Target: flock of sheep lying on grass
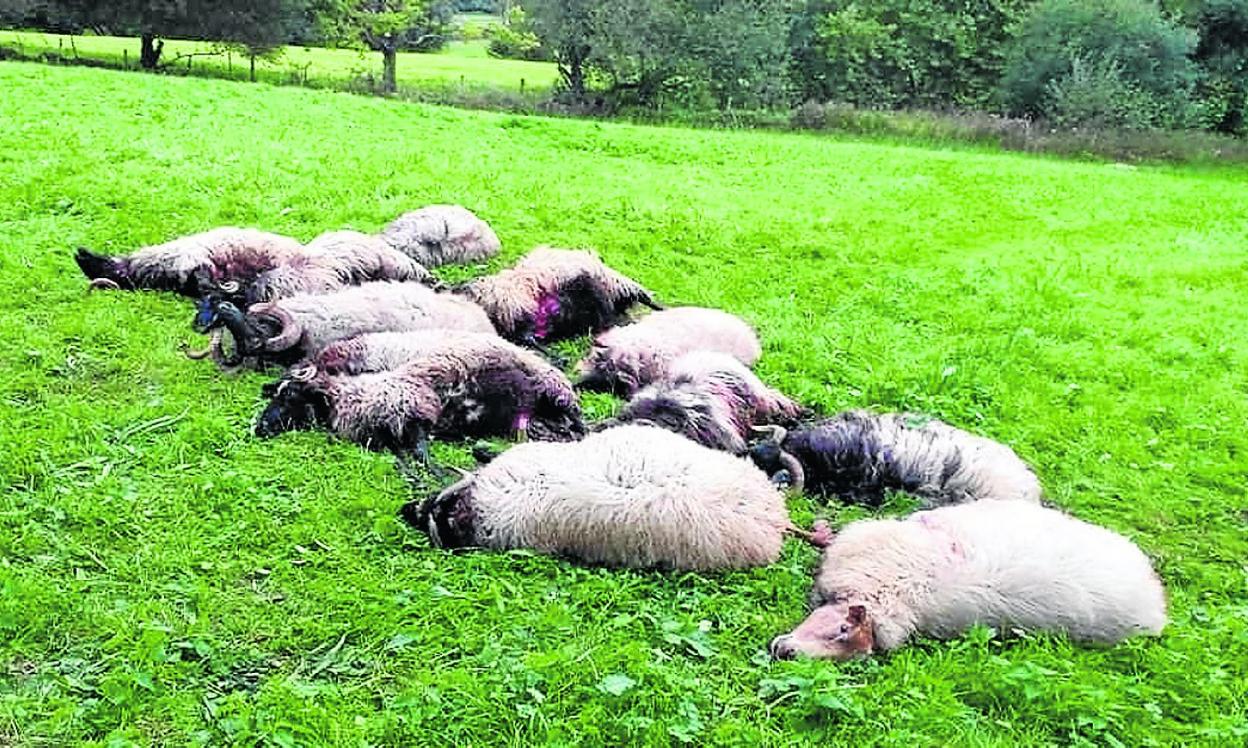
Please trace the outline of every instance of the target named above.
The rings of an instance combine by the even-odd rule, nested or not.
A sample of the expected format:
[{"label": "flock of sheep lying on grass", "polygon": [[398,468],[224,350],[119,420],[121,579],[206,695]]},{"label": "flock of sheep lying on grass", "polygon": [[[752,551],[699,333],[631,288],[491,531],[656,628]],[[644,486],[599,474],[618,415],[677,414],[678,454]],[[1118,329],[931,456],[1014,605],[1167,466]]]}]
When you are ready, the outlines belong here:
[{"label": "flock of sheep lying on grass", "polygon": [[[292,429],[322,428],[372,449],[386,449],[430,467],[429,440],[512,436],[522,440],[432,497],[406,504],[400,514],[440,548],[525,548],[606,566],[706,571],[767,565],[777,560],[786,533],[824,548],[808,620],[771,643],[772,655],[848,658],[899,647],[914,635],[950,638],[976,624],[1061,632],[1077,640],[1112,643],[1134,634],[1159,633],[1166,623],[1165,591],[1146,556],[1128,539],[1041,505],[1041,485],[1032,470],[1007,446],[938,421],[855,410],[821,419],[761,381],[751,370],[763,350],[752,327],[725,311],[691,307],[662,308],[645,287],[608,267],[591,251],[536,248],[511,268],[446,289],[428,269],[446,263],[479,263],[497,254],[501,243],[487,224],[460,206],[432,206],[402,215],[376,235],[339,230],[307,243],[252,229],[221,228],[111,258],[80,249],[75,259],[94,287],[174,291],[197,300],[194,329],[212,335],[208,349],[187,356],[213,358],[224,368],[281,366],[286,373],[262,391],[270,401],[255,425],[256,435],[267,438]],[[783,487],[875,506],[891,491],[909,492],[928,506],[907,518],[856,521],[835,534],[821,522],[809,533],[791,524]],[[587,333],[596,335],[575,384],[550,359],[543,345]],[[586,427],[576,390],[611,391],[629,398],[617,417]],[[633,321],[641,306],[655,310]]]}]

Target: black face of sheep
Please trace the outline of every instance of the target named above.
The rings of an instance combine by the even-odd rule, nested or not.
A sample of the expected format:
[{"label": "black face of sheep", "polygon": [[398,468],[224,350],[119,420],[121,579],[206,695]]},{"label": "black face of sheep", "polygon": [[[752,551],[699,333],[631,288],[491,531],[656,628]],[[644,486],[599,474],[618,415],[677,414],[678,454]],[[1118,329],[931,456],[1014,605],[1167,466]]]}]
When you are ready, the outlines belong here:
[{"label": "black face of sheep", "polygon": [[595,367],[588,373],[581,376],[574,384],[576,389],[592,392],[610,394],[620,397],[627,397],[629,393],[627,388],[618,378],[614,376],[604,367]]},{"label": "black face of sheep", "polygon": [[470,478],[446,490],[430,496],[423,501],[413,501],[403,505],[400,514],[407,523],[427,534],[433,546],[443,548],[457,548],[472,547],[476,545],[475,529],[477,518],[472,502],[473,484]]},{"label": "black face of sheep", "polygon": [[287,431],[309,429],[329,423],[329,404],[324,394],[305,383],[286,380],[270,389],[266,387],[265,394],[271,393],[272,400],[260,416],[255,427],[256,436],[262,438],[271,438]]},{"label": "black face of sheep", "polygon": [[123,273],[118,261],[110,257],[94,253],[84,247],[79,247],[75,255],[75,261],[87,278],[91,280],[91,288],[107,288],[131,290],[135,288],[132,280]]}]

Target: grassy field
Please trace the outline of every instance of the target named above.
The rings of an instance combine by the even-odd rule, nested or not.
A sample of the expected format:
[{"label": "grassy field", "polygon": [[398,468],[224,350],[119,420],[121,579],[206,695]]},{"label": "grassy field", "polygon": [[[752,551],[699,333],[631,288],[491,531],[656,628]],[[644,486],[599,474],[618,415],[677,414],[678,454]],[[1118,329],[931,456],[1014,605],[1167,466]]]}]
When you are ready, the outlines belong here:
[{"label": "grassy field", "polygon": [[[0,745],[673,745],[1243,745],[1248,736],[1248,338],[1243,307],[1248,282],[1248,176],[1242,171],[1128,167],[763,133],[721,133],[473,113],[318,91],[0,62],[0,475]],[[69,253],[77,244],[115,252],[222,224],[253,225],[307,239],[327,228],[375,229],[402,211],[436,201],[467,204],[496,227],[508,262],[537,243],[592,247],[671,303],[717,305],[751,319],[766,342],[760,375],[810,404],[920,410],[1008,442],[1034,465],[1055,504],[1133,537],[1153,558],[1170,591],[1172,624],[1162,638],[1095,650],[1045,636],[1010,638],[982,629],[957,642],[921,642],[892,656],[848,664],[768,661],[766,642],[802,618],[815,552],[792,541],[775,567],[719,576],[608,571],[522,554],[436,553],[394,516],[411,492],[387,458],[308,432],[262,443],[248,435],[265,375],[224,376],[176,350],[192,336],[188,303],[158,294],[87,294]],[[847,520],[861,513],[792,498],[795,519]]]},{"label": "grassy field", "polygon": [[[471,88],[547,90],[557,81],[558,73],[553,63],[495,59],[488,56],[484,40],[451,43],[442,51],[430,54],[402,53],[398,56],[397,79],[400,86],[429,87],[463,86]],[[257,61],[257,79],[270,83],[306,82],[326,84],[350,81],[369,74],[379,80],[381,73],[381,59],[378,53],[311,47],[287,47],[276,61]],[[50,51],[66,56],[100,60],[119,67],[127,61],[137,68],[139,43],[136,38],[100,36],[70,36],[43,33],[0,30],[0,45],[19,50],[28,57]],[[190,58],[190,63],[198,74],[242,80],[248,78],[248,60],[235,53],[231,58],[223,53]],[[173,62],[178,56],[216,52],[210,42],[167,40],[161,60],[176,71],[185,70],[187,61]]]}]

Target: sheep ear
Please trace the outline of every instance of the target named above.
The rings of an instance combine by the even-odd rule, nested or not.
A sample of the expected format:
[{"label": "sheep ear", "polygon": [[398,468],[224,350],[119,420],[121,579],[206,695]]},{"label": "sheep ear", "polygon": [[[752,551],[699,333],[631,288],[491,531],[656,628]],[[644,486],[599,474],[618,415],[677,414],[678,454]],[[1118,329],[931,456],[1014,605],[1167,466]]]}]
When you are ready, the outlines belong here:
[{"label": "sheep ear", "polygon": [[861,625],[865,623],[866,619],[866,610],[864,606],[860,605],[851,605],[848,610],[848,622],[854,625]]}]

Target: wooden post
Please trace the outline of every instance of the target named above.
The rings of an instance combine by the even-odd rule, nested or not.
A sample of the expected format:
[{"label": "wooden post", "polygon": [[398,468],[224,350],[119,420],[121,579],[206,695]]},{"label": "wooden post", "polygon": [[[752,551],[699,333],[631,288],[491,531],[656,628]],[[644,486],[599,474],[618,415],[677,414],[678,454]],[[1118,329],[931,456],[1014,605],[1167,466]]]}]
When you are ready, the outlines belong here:
[{"label": "wooden post", "polygon": [[123,69],[129,69],[128,54],[128,49],[123,49]]},{"label": "wooden post", "polygon": [[526,82],[524,78],[520,78],[520,91],[523,96],[525,90]]}]

